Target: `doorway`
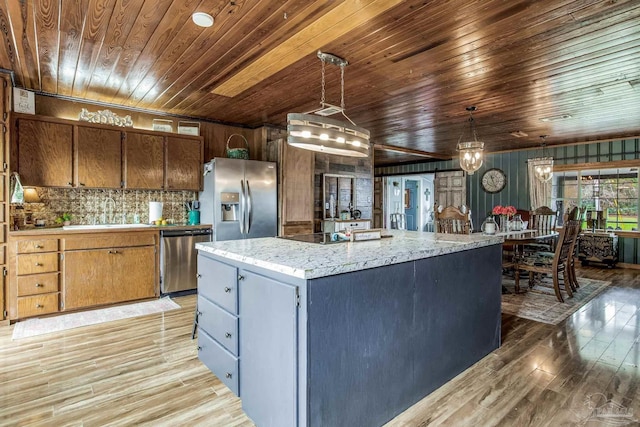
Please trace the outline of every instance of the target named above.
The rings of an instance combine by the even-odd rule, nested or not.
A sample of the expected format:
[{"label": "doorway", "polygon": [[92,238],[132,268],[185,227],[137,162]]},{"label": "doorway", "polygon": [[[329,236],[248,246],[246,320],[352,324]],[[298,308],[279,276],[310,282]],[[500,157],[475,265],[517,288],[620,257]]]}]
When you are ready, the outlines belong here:
[{"label": "doorway", "polygon": [[403,229],[415,231],[433,231],[434,182],[434,173],[427,174],[394,176],[385,178],[384,215],[386,227],[393,229]]}]

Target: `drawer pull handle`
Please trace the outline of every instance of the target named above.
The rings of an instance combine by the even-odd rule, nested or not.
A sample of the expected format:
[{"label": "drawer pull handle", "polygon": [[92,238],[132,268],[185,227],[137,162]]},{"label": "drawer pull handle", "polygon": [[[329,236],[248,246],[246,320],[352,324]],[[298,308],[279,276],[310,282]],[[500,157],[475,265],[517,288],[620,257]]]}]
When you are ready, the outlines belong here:
[{"label": "drawer pull handle", "polygon": [[35,248],[38,249],[44,248],[43,247],[43,246],[39,244],[35,244]]},{"label": "drawer pull handle", "polygon": [[225,332],[225,337],[227,338],[231,338],[232,334],[227,332],[226,334]]},{"label": "drawer pull handle", "polygon": [[202,275],[200,274],[196,274],[196,278],[198,279],[202,278]]},{"label": "drawer pull handle", "polygon": [[198,351],[202,351],[203,349],[203,347],[199,346],[197,348]]},{"label": "drawer pull handle", "polygon": [[240,275],[238,275],[238,281],[244,280],[244,276]]},{"label": "drawer pull handle", "polygon": [[231,288],[227,287],[225,287],[224,290],[225,293],[229,293],[231,292]]},{"label": "drawer pull handle", "polygon": [[44,287],[44,285],[39,283],[37,283],[36,282],[35,287]]},{"label": "drawer pull handle", "polygon": [[228,372],[225,374],[226,379],[227,378],[230,379],[232,378],[232,374]]},{"label": "drawer pull handle", "polygon": [[40,304],[36,304],[36,308],[42,308],[44,307]]},{"label": "drawer pull handle", "polygon": [[42,266],[44,264],[37,262],[35,262],[35,266],[38,267],[38,266]]},{"label": "drawer pull handle", "polygon": [[200,311],[197,311],[196,314],[196,316],[200,317],[204,314]]},{"label": "drawer pull handle", "polygon": [[109,250],[108,253],[111,254],[118,254],[118,251],[116,250]]}]

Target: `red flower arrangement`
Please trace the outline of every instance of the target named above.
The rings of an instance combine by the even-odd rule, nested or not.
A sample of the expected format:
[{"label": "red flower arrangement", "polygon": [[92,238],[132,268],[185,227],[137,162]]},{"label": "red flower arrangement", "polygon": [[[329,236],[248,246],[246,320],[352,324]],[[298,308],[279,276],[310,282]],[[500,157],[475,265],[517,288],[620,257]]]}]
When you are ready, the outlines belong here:
[{"label": "red flower arrangement", "polygon": [[492,213],[494,215],[503,215],[509,217],[510,217],[517,213],[516,207],[512,206],[504,206],[498,205],[493,208]]}]

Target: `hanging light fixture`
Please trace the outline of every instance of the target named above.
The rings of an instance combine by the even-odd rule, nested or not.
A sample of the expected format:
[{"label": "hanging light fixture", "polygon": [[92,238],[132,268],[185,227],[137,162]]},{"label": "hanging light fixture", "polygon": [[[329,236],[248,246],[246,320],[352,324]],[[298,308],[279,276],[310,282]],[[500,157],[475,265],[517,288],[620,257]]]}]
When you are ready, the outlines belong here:
[{"label": "hanging light fixture", "polygon": [[553,176],[553,169],[554,161],[553,157],[549,157],[545,156],[545,150],[546,142],[547,135],[541,135],[540,137],[542,140],[541,147],[542,145],[542,157],[531,159],[534,163],[534,173],[537,179],[542,182],[546,182],[550,181]]},{"label": "hanging light fixture", "polygon": [[[346,60],[331,54],[318,51],[317,55],[322,64],[322,79],[321,108],[305,113],[291,113],[287,115],[288,144],[296,147],[325,153],[356,157],[368,157],[370,148],[369,140],[370,136],[369,131],[356,125],[345,113],[344,98],[344,67],[348,64]],[[326,62],[340,67],[341,73],[341,106],[332,105],[325,102],[325,66]],[[338,113],[342,114],[346,121],[327,117]]]},{"label": "hanging light fixture", "polygon": [[472,113],[478,109],[474,105],[466,108],[469,113],[469,122],[471,137],[468,141],[462,141],[465,133],[464,129],[458,141],[457,150],[459,153],[459,157],[460,167],[470,175],[471,175],[481,167],[483,163],[484,142],[478,141],[473,118]]}]

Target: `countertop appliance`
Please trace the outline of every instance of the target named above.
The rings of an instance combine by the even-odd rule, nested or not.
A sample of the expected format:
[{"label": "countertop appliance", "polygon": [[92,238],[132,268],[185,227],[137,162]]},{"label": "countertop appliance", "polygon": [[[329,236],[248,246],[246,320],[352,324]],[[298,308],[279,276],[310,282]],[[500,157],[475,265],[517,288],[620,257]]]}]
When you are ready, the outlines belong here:
[{"label": "countertop appliance", "polygon": [[249,160],[221,158],[215,158],[204,165],[204,177],[203,190],[199,194],[201,222],[213,224],[213,241],[235,240],[262,237],[272,237],[277,235],[277,176],[275,163]]},{"label": "countertop appliance", "polygon": [[161,230],[160,255],[160,281],[161,295],[192,290],[197,289],[197,250],[194,248],[196,243],[211,241],[212,231],[210,228],[178,229],[173,229]]}]

